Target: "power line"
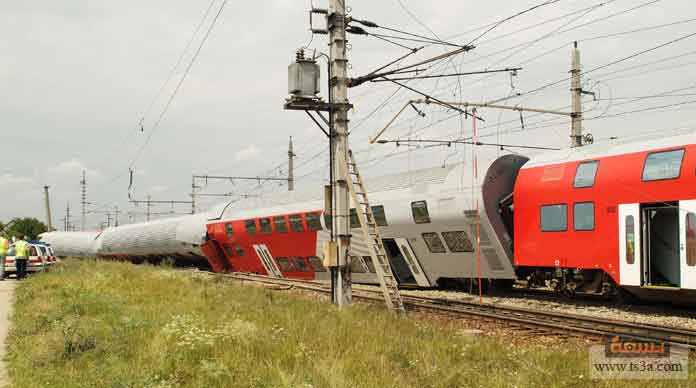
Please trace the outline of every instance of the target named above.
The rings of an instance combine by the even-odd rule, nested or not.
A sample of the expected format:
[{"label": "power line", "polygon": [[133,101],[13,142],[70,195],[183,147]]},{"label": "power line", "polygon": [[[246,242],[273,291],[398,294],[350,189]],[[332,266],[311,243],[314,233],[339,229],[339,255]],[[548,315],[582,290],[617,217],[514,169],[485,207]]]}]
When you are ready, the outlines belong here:
[{"label": "power line", "polygon": [[156,102],[162,94],[169,83],[175,74],[195,38],[198,34],[204,22],[208,17],[213,6],[216,0],[212,0],[208,6],[205,12],[178,58],[175,64],[169,72],[165,80],[161,85],[157,92],[150,101],[140,118],[136,127],[134,130],[126,134],[119,143],[119,145],[114,149],[119,149],[135,134],[143,129],[143,124],[145,119],[150,113]]},{"label": "power line", "polygon": [[[630,55],[608,63],[594,68],[590,70],[582,72],[582,75],[586,75],[593,72],[618,64],[645,54],[673,44],[695,36],[696,33],[690,33],[669,41],[650,48],[645,50],[640,51]],[[570,80],[570,76],[565,78],[543,85],[527,92],[521,93],[520,96],[533,94],[550,87],[564,82]]]},{"label": "power line", "polygon": [[608,34],[591,37],[578,40],[580,42],[584,42],[589,41],[609,38],[647,31],[650,31],[663,28],[682,24],[689,23],[696,21],[696,18],[692,18],[675,22],[646,27],[641,28],[637,29]]},{"label": "power line", "polygon": [[187,67],[184,73],[178,83],[175,89],[171,95],[154,126],[151,129],[145,141],[138,150],[135,156],[129,165],[131,169],[139,158],[147,145],[148,145],[159,126],[162,120],[169,109],[173,101],[194,64],[204,45],[211,33],[223,9],[228,0],[224,0],[221,4],[214,18]]},{"label": "power line", "polygon": [[550,0],[543,3],[534,6],[503,19],[497,22],[489,28],[479,35],[477,36],[468,43],[468,45],[472,45],[479,39],[498,27],[504,23],[517,17],[537,9],[547,5],[553,4],[558,2],[561,0]]},{"label": "power line", "polygon": [[588,118],[585,120],[591,120],[611,118],[631,114],[643,112],[653,111],[663,109],[682,106],[685,105],[696,104],[696,99],[692,100],[684,101],[671,104],[643,108],[629,111],[621,112],[609,115],[602,116],[600,117]]}]

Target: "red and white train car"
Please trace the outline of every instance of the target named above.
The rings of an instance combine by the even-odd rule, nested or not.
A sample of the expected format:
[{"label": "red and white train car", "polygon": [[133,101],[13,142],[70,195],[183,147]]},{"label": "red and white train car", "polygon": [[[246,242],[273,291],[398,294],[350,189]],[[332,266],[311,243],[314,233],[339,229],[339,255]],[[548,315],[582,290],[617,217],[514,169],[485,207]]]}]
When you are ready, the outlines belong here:
[{"label": "red and white train car", "polygon": [[[474,244],[476,233],[476,215],[472,199],[481,193],[478,187],[472,190],[469,166],[459,165],[424,169],[367,181],[372,209],[396,277],[401,286],[436,287],[477,277],[479,270]],[[329,239],[328,221],[323,214],[323,190],[319,187],[310,192],[280,193],[262,198],[250,198],[230,205],[219,211],[219,215],[208,223],[208,242],[202,247],[214,270],[250,272],[280,277],[323,280],[329,277],[322,263],[321,255],[323,242]],[[487,222],[481,230],[483,247],[480,271],[483,278],[511,281],[515,278],[515,272],[502,244],[487,231],[492,231]],[[366,242],[362,240],[355,209],[351,209],[351,225],[353,229],[349,254],[354,282],[373,283],[377,281]]]},{"label": "red and white train car", "polygon": [[572,292],[578,289],[594,292],[616,285],[641,298],[653,296],[670,298],[696,290],[696,144],[693,134],[624,145],[603,144],[559,151],[533,158],[520,169],[514,191],[514,263],[521,277],[528,277],[533,284],[550,280],[557,288]]}]

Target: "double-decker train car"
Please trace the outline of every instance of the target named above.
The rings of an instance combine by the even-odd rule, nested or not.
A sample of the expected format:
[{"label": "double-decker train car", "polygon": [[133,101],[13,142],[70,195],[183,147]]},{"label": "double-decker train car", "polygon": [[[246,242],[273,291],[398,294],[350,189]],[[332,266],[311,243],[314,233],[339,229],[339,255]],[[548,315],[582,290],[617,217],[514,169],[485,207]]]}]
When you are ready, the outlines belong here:
[{"label": "double-decker train car", "polygon": [[[402,286],[437,287],[477,277],[480,270],[474,245],[477,215],[472,199],[482,195],[479,187],[472,189],[470,171],[464,164],[426,169],[374,179],[367,181],[372,209],[396,277]],[[292,277],[304,279],[328,279],[328,274],[322,263],[322,245],[329,237],[330,220],[323,213],[323,191],[319,188],[314,191],[278,194],[261,198],[249,198],[227,207],[207,224],[209,240],[204,249],[214,269],[257,273],[280,277]],[[495,209],[492,223],[486,216],[481,229],[482,256],[480,269],[483,279],[515,280],[515,271],[504,247],[494,235],[493,224],[502,219]],[[352,230],[350,254],[353,281],[365,283],[378,282],[366,242],[362,239],[354,207],[351,211],[350,222]],[[526,158],[509,155],[497,162],[498,171],[508,164],[521,164]],[[497,185],[511,188],[514,180],[502,170],[498,175],[489,177],[491,182],[509,181],[507,185]],[[488,189],[491,196],[505,196],[497,186]]]},{"label": "double-decker train car", "polygon": [[514,190],[514,262],[519,275],[536,284],[551,282],[555,288],[568,292],[578,290],[597,293],[606,292],[617,286],[635,296],[645,299],[653,297],[672,300],[693,298],[696,293],[696,148],[694,135],[685,135],[620,145],[605,144],[558,151],[533,158],[521,168]]}]

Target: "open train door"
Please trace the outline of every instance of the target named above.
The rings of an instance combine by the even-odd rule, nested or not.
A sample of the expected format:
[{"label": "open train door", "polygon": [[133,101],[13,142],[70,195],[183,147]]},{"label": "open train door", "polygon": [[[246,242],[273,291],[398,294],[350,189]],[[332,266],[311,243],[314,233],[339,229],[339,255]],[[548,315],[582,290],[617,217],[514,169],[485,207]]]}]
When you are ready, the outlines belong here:
[{"label": "open train door", "polygon": [[396,238],[395,241],[401,253],[405,259],[408,266],[411,271],[416,282],[420,287],[430,287],[431,285],[426,276],[418,260],[418,259],[407,240],[404,238]]},{"label": "open train door", "polygon": [[265,244],[260,244],[256,245],[252,245],[263,266],[267,273],[271,277],[282,278],[283,274],[277,266],[268,248]]},{"label": "open train door", "polygon": [[679,201],[679,216],[680,246],[681,288],[688,289],[696,289],[696,200]]},{"label": "open train door", "polygon": [[642,247],[641,240],[640,204],[619,204],[619,254],[620,284],[628,286],[641,286]]}]

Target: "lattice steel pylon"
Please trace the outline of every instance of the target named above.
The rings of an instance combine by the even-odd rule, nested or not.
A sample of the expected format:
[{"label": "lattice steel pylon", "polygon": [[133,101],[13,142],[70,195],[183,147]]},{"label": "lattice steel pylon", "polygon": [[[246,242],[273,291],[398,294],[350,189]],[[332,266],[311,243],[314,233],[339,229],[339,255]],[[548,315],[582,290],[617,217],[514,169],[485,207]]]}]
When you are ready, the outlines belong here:
[{"label": "lattice steel pylon", "polygon": [[372,209],[370,205],[365,187],[357,167],[352,151],[348,151],[349,160],[342,164],[350,195],[355,205],[356,211],[364,239],[369,248],[371,259],[389,310],[401,313],[405,312],[403,301],[399,291],[397,281],[392,271],[389,259],[386,252]]}]

